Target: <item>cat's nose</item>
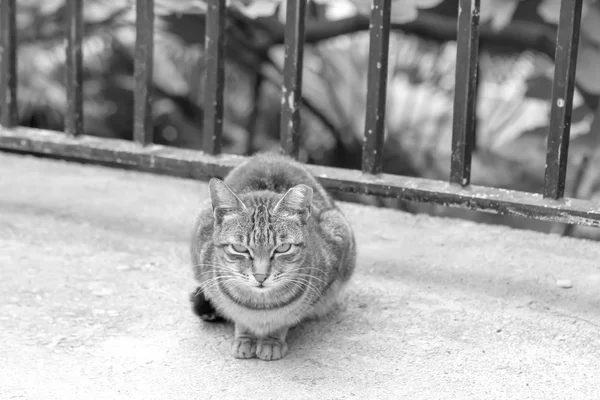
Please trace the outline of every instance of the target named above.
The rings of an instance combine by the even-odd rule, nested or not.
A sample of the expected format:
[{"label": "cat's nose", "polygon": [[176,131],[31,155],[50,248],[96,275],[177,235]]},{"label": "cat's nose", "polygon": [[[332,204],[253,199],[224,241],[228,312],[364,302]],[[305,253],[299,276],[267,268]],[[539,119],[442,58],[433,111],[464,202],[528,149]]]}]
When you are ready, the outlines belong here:
[{"label": "cat's nose", "polygon": [[258,273],[254,274],[255,279],[260,283],[262,283],[267,279],[268,275],[268,274],[267,274]]}]

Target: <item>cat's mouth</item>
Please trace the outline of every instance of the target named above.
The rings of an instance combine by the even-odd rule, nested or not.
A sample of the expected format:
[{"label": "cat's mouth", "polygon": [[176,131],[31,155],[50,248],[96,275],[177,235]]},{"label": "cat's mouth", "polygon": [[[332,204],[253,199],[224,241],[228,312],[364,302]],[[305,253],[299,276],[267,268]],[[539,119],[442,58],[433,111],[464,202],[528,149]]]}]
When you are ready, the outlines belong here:
[{"label": "cat's mouth", "polygon": [[263,292],[267,291],[273,287],[270,285],[264,285],[263,283],[259,283],[251,287],[259,292]]}]

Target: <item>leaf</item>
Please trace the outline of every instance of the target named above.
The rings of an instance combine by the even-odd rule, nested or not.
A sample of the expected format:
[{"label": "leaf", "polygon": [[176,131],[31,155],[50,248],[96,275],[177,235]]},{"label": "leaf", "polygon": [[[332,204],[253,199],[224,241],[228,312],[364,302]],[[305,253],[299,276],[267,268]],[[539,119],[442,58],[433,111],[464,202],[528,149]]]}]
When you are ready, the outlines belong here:
[{"label": "leaf", "polygon": [[583,35],[588,39],[596,43],[596,44],[600,44],[600,10],[596,7],[591,7],[589,11],[583,16],[582,21],[581,30]]},{"label": "leaf", "polygon": [[497,31],[502,29],[508,25],[512,19],[513,16],[518,4],[518,0],[514,1],[510,1],[500,2],[496,4],[496,12],[491,21],[491,25],[492,29]]},{"label": "leaf", "polygon": [[[600,95],[600,70],[598,66],[600,62],[600,12],[597,7],[590,7],[589,0],[584,0],[582,12],[582,20],[580,44],[578,51],[578,58],[576,74],[576,81],[587,91],[592,94]],[[561,0],[545,0],[539,5],[537,10],[539,14],[547,23],[558,24],[560,11]]]},{"label": "leaf", "polygon": [[418,15],[418,11],[415,2],[417,0],[397,0],[392,3],[391,10],[391,22],[396,23],[404,23],[412,21],[416,19]]},{"label": "leaf", "polygon": [[491,22],[491,28],[496,31],[498,31],[506,27],[511,21],[520,0],[482,0],[480,10],[480,23]]},{"label": "leaf", "polygon": [[526,81],[527,89],[525,95],[526,97],[534,99],[538,99],[546,101],[551,98],[552,88],[552,79],[546,75],[540,74],[528,78]]},{"label": "leaf", "polygon": [[425,9],[432,8],[438,5],[443,1],[445,0],[416,0],[416,6],[421,9]]},{"label": "leaf", "polygon": [[246,6],[240,6],[240,11],[250,18],[254,19],[262,17],[269,17],[274,15],[280,2],[279,0],[257,0],[252,2]]},{"label": "leaf", "polygon": [[350,0],[312,0],[316,3],[323,5],[327,5],[325,15],[327,19],[332,20],[337,20],[351,17],[356,15],[358,10],[355,4]]},{"label": "leaf", "polygon": [[[557,25],[559,20],[560,12],[561,0],[545,0],[538,6],[537,11],[544,21],[548,23]],[[586,15],[588,11],[589,7],[588,0],[583,0],[582,15]]]},{"label": "leaf", "polygon": [[600,68],[597,67],[600,65],[600,50],[599,48],[584,40],[582,40],[578,52],[578,58],[576,74],[576,81],[589,92],[596,95],[600,94]]},{"label": "leaf", "polygon": [[[415,20],[418,15],[418,9],[423,8],[423,9],[435,7],[440,4],[443,0],[393,0],[391,6],[391,22],[396,23],[406,23]],[[371,0],[352,0],[358,11],[360,13],[364,15],[370,15],[371,9]]]},{"label": "leaf", "polygon": [[545,20],[543,21],[553,24],[558,24],[559,19],[560,9],[561,0],[545,0],[538,6],[537,10],[538,14]]},{"label": "leaf", "polygon": [[412,21],[416,19],[418,15],[418,9],[423,8],[425,9],[434,7],[440,4],[444,0],[395,0],[392,2],[391,19],[392,23],[404,23]]}]

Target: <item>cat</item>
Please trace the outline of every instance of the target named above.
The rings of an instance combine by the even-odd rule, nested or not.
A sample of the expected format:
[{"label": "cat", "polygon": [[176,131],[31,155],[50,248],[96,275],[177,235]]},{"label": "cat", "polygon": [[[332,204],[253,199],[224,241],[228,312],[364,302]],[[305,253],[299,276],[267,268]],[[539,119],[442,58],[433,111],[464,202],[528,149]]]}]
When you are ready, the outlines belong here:
[{"label": "cat", "polygon": [[339,293],[353,275],[356,257],[356,245],[353,231],[348,221],[330,196],[302,164],[286,156],[274,153],[263,153],[254,156],[232,170],[223,181],[214,178],[208,183],[210,198],[205,204],[196,221],[191,248],[195,276],[201,286],[192,296],[196,312],[206,320],[229,320],[235,324],[235,336],[231,345],[231,352],[234,357],[243,359],[257,357],[263,360],[276,360],[285,356],[288,350],[286,339],[288,329],[309,318],[326,315],[335,304]]}]

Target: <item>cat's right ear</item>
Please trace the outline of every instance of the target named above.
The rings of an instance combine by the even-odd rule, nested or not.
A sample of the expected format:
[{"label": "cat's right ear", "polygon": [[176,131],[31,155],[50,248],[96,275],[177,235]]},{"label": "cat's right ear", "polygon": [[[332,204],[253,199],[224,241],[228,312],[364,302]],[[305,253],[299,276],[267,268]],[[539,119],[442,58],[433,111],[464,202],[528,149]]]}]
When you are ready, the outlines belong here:
[{"label": "cat's right ear", "polygon": [[224,182],[216,178],[212,178],[209,183],[209,191],[211,199],[214,216],[217,223],[220,223],[225,215],[232,212],[240,212],[246,210],[246,206]]},{"label": "cat's right ear", "polygon": [[298,216],[303,220],[306,221],[310,215],[312,206],[313,192],[312,188],[303,184],[299,184],[288,190],[276,204],[273,209],[273,213],[285,216],[291,215]]}]

